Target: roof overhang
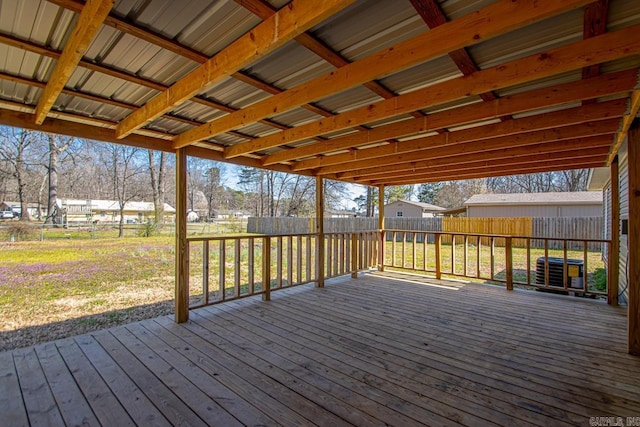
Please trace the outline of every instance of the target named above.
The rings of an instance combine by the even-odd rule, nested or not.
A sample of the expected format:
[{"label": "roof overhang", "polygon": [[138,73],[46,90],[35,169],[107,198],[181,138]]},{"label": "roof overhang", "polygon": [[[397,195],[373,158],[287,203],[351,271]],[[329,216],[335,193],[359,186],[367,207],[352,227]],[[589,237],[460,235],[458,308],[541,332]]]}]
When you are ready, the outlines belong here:
[{"label": "roof overhang", "polygon": [[640,3],[635,0],[564,0],[560,2],[489,0],[442,1],[306,0],[206,0],[198,2],[115,2],[111,0],[37,0],[1,3],[0,42],[0,124],[173,152],[184,147],[188,155],[250,166],[369,185],[397,185],[580,168],[597,168],[609,165],[640,107],[638,75],[640,60]]}]

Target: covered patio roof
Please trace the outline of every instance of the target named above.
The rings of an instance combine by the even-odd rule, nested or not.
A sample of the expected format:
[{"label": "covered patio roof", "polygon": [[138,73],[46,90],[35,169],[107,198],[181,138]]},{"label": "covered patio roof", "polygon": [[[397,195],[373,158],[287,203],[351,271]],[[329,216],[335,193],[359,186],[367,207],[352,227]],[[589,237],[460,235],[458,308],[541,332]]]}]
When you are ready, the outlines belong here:
[{"label": "covered patio roof", "polygon": [[0,124],[128,144],[172,152],[184,147],[187,155],[369,185],[391,185],[609,165],[639,108],[638,71],[640,64],[640,3],[634,0],[495,1],[489,0],[357,0],[294,1],[274,0],[205,0],[200,2],[31,0],[1,3],[0,24]]}]

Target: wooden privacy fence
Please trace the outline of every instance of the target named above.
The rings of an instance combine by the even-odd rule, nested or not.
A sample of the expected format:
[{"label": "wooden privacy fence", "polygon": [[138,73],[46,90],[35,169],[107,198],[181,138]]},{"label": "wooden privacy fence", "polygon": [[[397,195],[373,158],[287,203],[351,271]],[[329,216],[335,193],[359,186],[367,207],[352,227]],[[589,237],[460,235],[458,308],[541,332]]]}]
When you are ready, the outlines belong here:
[{"label": "wooden privacy fence", "polygon": [[[535,248],[543,248],[546,241],[549,248],[559,249],[564,246],[562,239],[589,240],[588,249],[592,251],[602,251],[602,244],[596,241],[603,236],[603,217],[565,218],[454,218],[449,217],[439,218],[385,218],[385,229],[392,230],[443,232],[443,243],[451,243],[451,236],[445,233],[455,233],[501,235],[535,237],[529,244]],[[315,218],[270,217],[262,218],[251,217],[248,222],[248,232],[268,235],[281,234],[302,234],[315,232]],[[378,229],[377,218],[324,218],[324,228],[326,233],[369,231]],[[417,233],[415,237],[420,244],[423,238],[427,238],[427,243],[433,243],[434,234]],[[523,238],[515,238],[512,243],[514,247],[524,247],[526,243]],[[581,244],[568,240],[569,249],[581,249]],[[504,239],[497,239],[494,243],[498,246],[504,246]],[[392,240],[392,233],[386,232],[386,241]],[[401,239],[402,235],[396,234],[396,239]],[[406,237],[410,239],[414,236],[410,234]]]}]

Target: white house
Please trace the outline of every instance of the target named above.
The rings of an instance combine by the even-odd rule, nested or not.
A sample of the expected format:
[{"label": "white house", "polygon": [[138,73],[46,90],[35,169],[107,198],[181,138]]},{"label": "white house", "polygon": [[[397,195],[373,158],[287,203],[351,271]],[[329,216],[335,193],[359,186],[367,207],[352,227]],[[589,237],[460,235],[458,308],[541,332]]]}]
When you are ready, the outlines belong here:
[{"label": "white house", "polygon": [[386,218],[404,217],[419,218],[424,218],[435,217],[437,214],[446,209],[441,207],[426,203],[407,200],[400,200],[388,204],[384,206],[384,214]]},{"label": "white house", "polygon": [[560,192],[538,193],[490,194],[476,194],[469,198],[465,203],[467,217],[478,217],[482,218],[499,217],[597,217],[602,216],[603,197],[601,192],[592,191],[584,192]]},{"label": "white house", "polygon": [[[91,222],[95,221],[104,222],[120,222],[120,205],[118,201],[106,200],[58,199],[58,206],[64,214],[66,222]],[[155,211],[153,202],[140,202],[130,201],[125,203],[123,214],[125,222],[129,222],[142,223],[154,217]],[[173,222],[175,217],[175,209],[165,202],[164,207],[164,222]]]}]

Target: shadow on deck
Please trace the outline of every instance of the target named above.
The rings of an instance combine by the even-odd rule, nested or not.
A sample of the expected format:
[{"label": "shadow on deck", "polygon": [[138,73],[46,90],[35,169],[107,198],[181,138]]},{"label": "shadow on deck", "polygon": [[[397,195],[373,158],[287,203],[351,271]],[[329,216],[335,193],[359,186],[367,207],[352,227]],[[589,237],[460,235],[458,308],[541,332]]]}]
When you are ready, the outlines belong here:
[{"label": "shadow on deck", "polygon": [[193,425],[458,425],[589,425],[590,416],[640,416],[640,359],[626,354],[626,310],[590,300],[525,291],[508,292],[502,287],[429,279],[398,273],[369,273],[356,280],[340,279],[328,282],[323,290],[305,286],[274,292],[270,303],[251,298],[191,311],[191,321],[178,326],[168,316],[0,354],[0,410],[7,425],[36,424],[171,425],[186,423]]}]

